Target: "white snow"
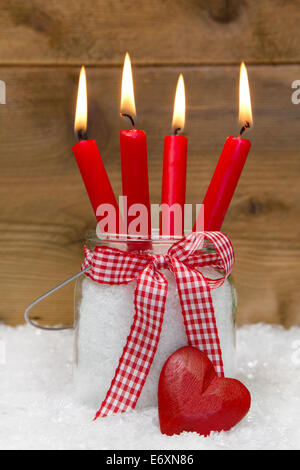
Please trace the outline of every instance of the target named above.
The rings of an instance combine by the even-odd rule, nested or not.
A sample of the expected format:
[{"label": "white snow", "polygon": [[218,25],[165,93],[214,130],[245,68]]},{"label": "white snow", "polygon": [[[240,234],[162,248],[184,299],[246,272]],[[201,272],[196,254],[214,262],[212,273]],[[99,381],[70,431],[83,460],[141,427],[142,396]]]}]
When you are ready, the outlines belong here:
[{"label": "white snow", "polygon": [[73,333],[69,331],[53,333],[38,331],[29,326],[11,327],[0,325],[0,449],[248,449],[300,449],[300,328],[295,327],[289,330],[278,327],[259,324],[240,328],[237,338],[238,378],[246,384],[252,393],[252,407],[247,417],[229,432],[216,433],[206,438],[190,433],[169,437],[161,435],[158,424],[157,409],[152,408],[92,421],[96,409],[80,405],[74,399],[72,377]]}]

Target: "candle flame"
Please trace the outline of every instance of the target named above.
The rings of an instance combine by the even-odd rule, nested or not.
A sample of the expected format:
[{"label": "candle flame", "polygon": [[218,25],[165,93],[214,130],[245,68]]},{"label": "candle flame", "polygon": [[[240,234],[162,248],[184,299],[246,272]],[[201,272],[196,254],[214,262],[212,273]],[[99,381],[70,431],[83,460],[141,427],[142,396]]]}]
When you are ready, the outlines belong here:
[{"label": "candle flame", "polygon": [[249,123],[250,126],[253,123],[251,103],[249,84],[247,70],[243,61],[240,68],[239,102],[239,120],[242,124]]},{"label": "candle flame", "polygon": [[173,118],[172,123],[172,128],[175,130],[179,130],[177,129],[183,130],[185,123],[185,109],[186,105],[185,100],[185,89],[183,76],[181,73],[178,79],[175,97],[174,104]]},{"label": "candle flame", "polygon": [[75,132],[77,133],[81,131],[85,132],[87,128],[87,91],[86,78],[86,74],[84,66],[82,66],[80,73],[78,88],[77,100],[74,127]]},{"label": "candle flame", "polygon": [[121,102],[120,110],[122,114],[129,114],[133,119],[136,115],[136,111],[134,93],[133,82],[131,62],[129,54],[127,52],[125,57],[122,76]]}]

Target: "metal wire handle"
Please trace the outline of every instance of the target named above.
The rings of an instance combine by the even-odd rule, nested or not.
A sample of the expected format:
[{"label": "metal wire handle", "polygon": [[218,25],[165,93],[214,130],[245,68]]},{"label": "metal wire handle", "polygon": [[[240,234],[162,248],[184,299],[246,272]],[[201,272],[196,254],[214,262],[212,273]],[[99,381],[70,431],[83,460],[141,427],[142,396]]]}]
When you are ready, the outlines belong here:
[{"label": "metal wire handle", "polygon": [[74,329],[74,326],[58,327],[53,327],[41,326],[37,323],[30,319],[29,314],[30,310],[36,305],[43,300],[61,288],[79,277],[91,268],[91,265],[70,277],[36,299],[29,305],[25,311],[24,317],[27,323],[37,328],[42,330],[53,331],[58,331],[70,329]]}]

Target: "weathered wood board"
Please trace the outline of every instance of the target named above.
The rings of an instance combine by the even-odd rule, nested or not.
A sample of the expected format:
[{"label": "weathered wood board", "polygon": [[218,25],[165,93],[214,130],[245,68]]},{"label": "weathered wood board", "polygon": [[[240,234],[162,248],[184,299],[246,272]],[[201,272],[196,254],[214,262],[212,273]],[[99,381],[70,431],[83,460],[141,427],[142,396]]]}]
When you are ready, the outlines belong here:
[{"label": "weathered wood board", "polygon": [[70,0],[7,0],[0,2],[0,55],[2,63],[27,64],[79,64],[83,63],[109,65],[118,65],[122,62],[126,49],[130,52],[136,64],[226,64],[237,63],[243,60],[254,63],[290,63],[299,62],[300,58],[299,39],[300,1],[274,0],[158,0],[133,2],[129,0],[87,0],[83,3]]}]

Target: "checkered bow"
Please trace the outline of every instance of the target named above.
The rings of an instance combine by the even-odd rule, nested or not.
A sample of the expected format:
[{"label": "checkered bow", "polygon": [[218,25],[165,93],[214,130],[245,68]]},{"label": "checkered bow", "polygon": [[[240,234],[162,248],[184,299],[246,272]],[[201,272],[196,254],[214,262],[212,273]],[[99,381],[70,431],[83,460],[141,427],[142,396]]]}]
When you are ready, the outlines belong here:
[{"label": "checkered bow", "polygon": [[[96,282],[106,284],[126,284],[136,280],[134,303],[135,311],[130,332],[111,385],[95,419],[114,413],[124,412],[135,407],[144,385],[156,352],[161,332],[168,287],[167,281],[160,269],[169,269],[175,277],[179,296],[188,343],[206,353],[213,363],[219,376],[224,376],[222,355],[210,290],[220,287],[231,272],[234,262],[234,253],[230,240],[220,232],[205,232],[201,233],[192,233],[171,246],[166,255],[138,254],[98,245],[93,252],[85,248],[85,259],[81,269],[92,267],[84,274]],[[210,279],[202,274],[201,269],[208,266],[222,272],[217,279]],[[215,250],[200,251],[207,242],[215,248]]]}]

